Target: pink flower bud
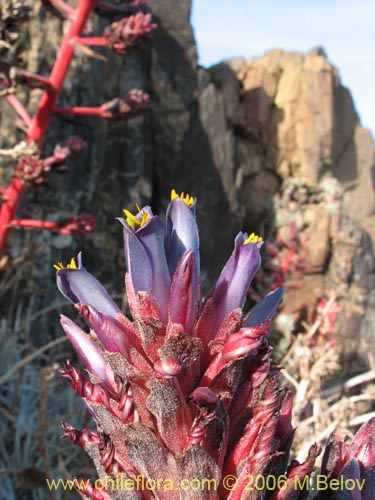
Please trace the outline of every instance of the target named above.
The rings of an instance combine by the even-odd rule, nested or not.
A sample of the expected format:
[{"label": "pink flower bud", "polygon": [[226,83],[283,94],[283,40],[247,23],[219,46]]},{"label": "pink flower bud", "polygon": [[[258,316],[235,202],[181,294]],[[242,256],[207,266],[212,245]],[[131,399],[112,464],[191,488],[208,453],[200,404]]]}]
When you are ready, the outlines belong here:
[{"label": "pink flower bud", "polygon": [[149,37],[150,33],[158,26],[152,22],[152,17],[150,13],[144,14],[142,12],[138,12],[137,14],[126,17],[110,25],[104,32],[104,36],[107,40],[107,44],[109,48],[122,55],[128,54],[129,52],[142,46]]},{"label": "pink flower bud", "polygon": [[102,105],[100,109],[102,118],[114,121],[127,120],[143,113],[149,105],[150,101],[149,95],[142,90],[138,89],[134,89],[121,95]]},{"label": "pink flower bud", "polygon": [[68,234],[76,236],[92,232],[96,229],[96,220],[93,216],[89,214],[85,215],[86,214],[81,214],[67,222],[63,223],[58,226],[57,231],[61,234],[68,235]]}]

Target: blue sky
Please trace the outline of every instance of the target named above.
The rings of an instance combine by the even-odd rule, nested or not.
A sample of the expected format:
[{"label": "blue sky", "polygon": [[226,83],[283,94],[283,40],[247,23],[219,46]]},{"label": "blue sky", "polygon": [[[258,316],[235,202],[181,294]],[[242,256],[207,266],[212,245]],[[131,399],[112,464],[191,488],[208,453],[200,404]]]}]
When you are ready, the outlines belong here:
[{"label": "blue sky", "polygon": [[331,63],[339,68],[342,83],[350,89],[363,126],[370,129],[375,138],[375,0],[231,0],[193,0],[192,22],[198,47],[200,65],[208,66],[225,59],[242,56],[248,58],[261,55],[268,50],[276,48],[303,52],[317,46],[323,46]]}]

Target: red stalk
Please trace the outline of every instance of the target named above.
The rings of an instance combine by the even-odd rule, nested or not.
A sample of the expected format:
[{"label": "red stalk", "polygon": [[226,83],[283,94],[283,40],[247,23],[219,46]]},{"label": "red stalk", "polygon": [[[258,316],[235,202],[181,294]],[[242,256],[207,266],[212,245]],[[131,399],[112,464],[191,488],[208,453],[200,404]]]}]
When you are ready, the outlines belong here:
[{"label": "red stalk", "polygon": [[96,0],[80,0],[75,12],[74,17],[69,30],[63,41],[49,79],[54,89],[52,92],[45,92],[42,97],[36,114],[33,121],[29,135],[29,142],[35,141],[41,146],[45,130],[51,118],[54,105],[60,92],[74,54],[71,41],[82,33],[88,18],[96,3]]},{"label": "red stalk", "polygon": [[[73,49],[72,40],[80,37],[90,14],[96,5],[96,0],[79,0],[77,7],[73,12],[72,21],[68,32],[64,38],[49,79],[53,89],[43,94],[35,116],[29,125],[28,143],[36,142],[39,147],[41,147],[45,132],[53,113],[54,106],[60,92],[72,60],[74,54]],[[0,254],[3,253],[5,245],[9,232],[9,227],[12,220],[14,220],[24,189],[25,189],[19,178],[13,178],[12,182],[6,190],[4,200],[1,206],[0,213]],[[63,4],[57,0],[58,4]]]},{"label": "red stalk", "polygon": [[92,115],[96,115],[101,116],[102,112],[102,111],[100,107],[68,107],[64,108],[54,108],[53,111],[55,113],[66,113],[77,114]]},{"label": "red stalk", "polygon": [[31,228],[52,230],[65,235],[79,235],[89,233],[96,229],[96,219],[90,214],[82,214],[74,218],[59,223],[54,221],[48,221],[32,219],[14,219],[10,222],[9,227],[14,227]]},{"label": "red stalk", "polygon": [[22,104],[14,94],[8,94],[7,93],[6,98],[8,102],[22,119],[27,127],[30,128],[32,120],[30,116],[27,111]]},{"label": "red stalk", "polygon": [[13,219],[9,224],[10,227],[36,228],[41,229],[56,230],[60,227],[59,226],[56,222],[31,219]]},{"label": "red stalk", "polygon": [[104,37],[80,37],[82,38],[77,37],[74,41],[74,43],[77,43],[82,45],[99,46],[103,46],[107,45],[107,39]]}]

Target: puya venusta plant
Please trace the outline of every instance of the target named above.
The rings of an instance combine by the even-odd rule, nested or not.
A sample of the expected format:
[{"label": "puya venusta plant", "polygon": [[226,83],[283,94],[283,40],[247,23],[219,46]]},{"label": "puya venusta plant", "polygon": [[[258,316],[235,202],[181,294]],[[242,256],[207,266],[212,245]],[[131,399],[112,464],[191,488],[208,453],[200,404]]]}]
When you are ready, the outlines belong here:
[{"label": "puya venusta plant", "polygon": [[[58,287],[90,328],[88,334],[66,316],[61,316],[61,325],[86,369],[86,375],[67,362],[59,374],[68,380],[94,419],[97,429],[76,429],[71,424],[63,423],[64,435],[83,448],[93,460],[99,477],[94,483],[82,480],[74,482],[84,497],[99,500],[118,499],[155,499],[234,500],[247,499],[298,500],[307,499],[311,486],[309,480],[315,461],[321,450],[314,443],[303,462],[290,461],[289,454],[295,432],[291,422],[293,393],[279,381],[281,368],[272,361],[269,333],[271,319],[283,297],[283,289],[279,288],[268,294],[249,311],[243,309],[250,284],[261,264],[262,239],[254,234],[238,233],[233,251],[211,291],[203,299],[200,283],[199,235],[196,220],[196,199],[173,191],[164,222],[148,206],[138,207],[135,214],[125,210],[124,217],[118,219],[123,231],[126,270],[125,283],[132,320],[125,316],[100,283],[83,267],[81,254],[65,266],[61,263],[56,265]],[[324,455],[317,499],[371,499],[375,490],[375,444],[373,419],[362,427],[350,444],[345,443],[337,433],[331,436]]]}]

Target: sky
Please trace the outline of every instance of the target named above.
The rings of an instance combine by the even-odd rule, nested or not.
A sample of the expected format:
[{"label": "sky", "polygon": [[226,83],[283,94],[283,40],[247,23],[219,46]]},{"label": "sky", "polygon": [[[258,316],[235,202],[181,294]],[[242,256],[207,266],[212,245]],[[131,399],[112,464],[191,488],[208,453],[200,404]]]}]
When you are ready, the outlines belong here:
[{"label": "sky", "polygon": [[192,21],[198,48],[199,63],[206,67],[225,59],[240,57],[249,58],[262,55],[268,50],[278,48],[291,51],[305,52],[317,46],[324,48],[330,62],[339,69],[342,84],[350,89],[362,125],[370,129],[375,139],[375,0],[211,0],[193,0]]}]

